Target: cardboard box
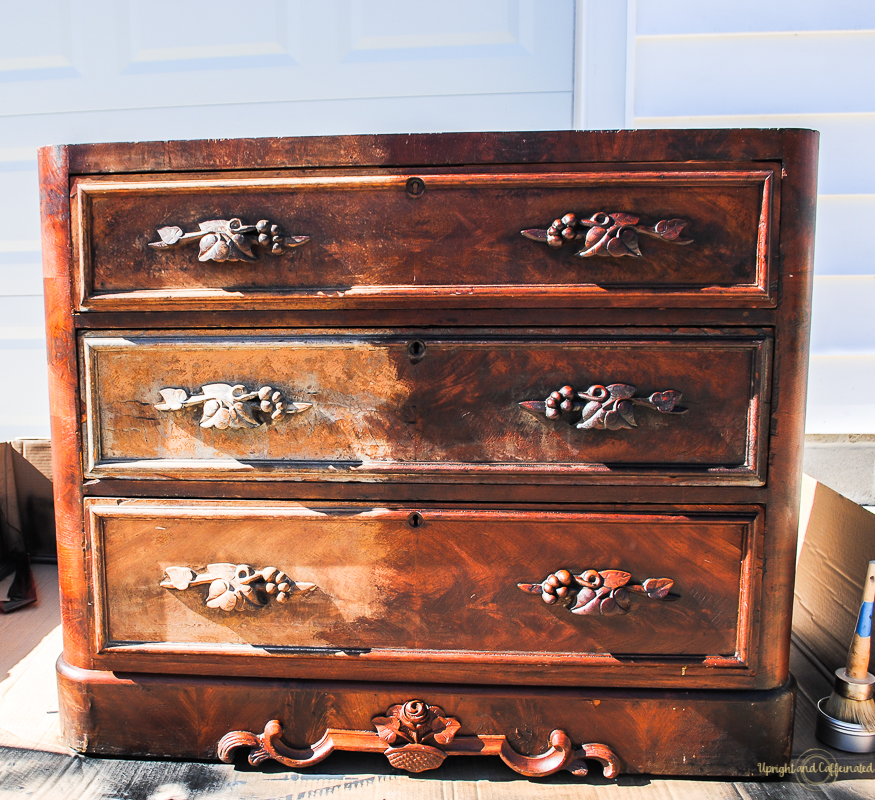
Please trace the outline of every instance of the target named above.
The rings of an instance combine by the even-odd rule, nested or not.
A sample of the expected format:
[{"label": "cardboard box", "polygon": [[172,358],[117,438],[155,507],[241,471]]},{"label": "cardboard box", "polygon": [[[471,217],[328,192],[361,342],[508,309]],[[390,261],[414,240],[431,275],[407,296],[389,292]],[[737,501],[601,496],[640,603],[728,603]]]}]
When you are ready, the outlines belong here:
[{"label": "cardboard box", "polygon": [[875,558],[875,515],[805,474],[803,478],[793,618],[793,634],[830,673],[845,664],[852,635],[856,624],[868,562]]}]

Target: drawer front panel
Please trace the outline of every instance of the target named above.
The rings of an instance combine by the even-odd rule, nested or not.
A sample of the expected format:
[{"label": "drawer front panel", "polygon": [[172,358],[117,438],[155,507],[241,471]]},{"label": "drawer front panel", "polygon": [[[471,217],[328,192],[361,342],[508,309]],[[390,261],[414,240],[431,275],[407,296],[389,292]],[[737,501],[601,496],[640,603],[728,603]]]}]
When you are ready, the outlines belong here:
[{"label": "drawer front panel", "polygon": [[[80,305],[86,309],[313,307],[440,304],[445,305],[557,305],[706,306],[773,305],[769,287],[770,229],[777,210],[772,170],[752,169],[705,172],[547,172],[471,174],[408,174],[247,177],[148,176],[78,181],[76,239],[80,271]],[[576,217],[565,235],[575,236],[558,247],[547,246],[547,233],[554,221],[570,213]]]},{"label": "drawer front panel", "polygon": [[[194,654],[222,645],[242,656],[265,647],[272,657],[346,653],[373,660],[398,658],[401,651],[442,662],[506,660],[513,662],[613,663],[634,655],[648,661],[677,659],[735,668],[747,664],[754,568],[760,527],[754,508],[707,513],[580,512],[303,506],[297,503],[225,501],[114,501],[86,500],[98,611],[97,646],[104,653],[134,649],[161,653],[183,645]],[[556,574],[568,583],[562,570],[605,588],[593,598],[575,578],[563,599],[550,603],[530,588]]]},{"label": "drawer front panel", "polygon": [[[365,332],[320,336],[255,332],[250,335],[151,334],[83,337],[89,476],[271,479],[370,480],[532,481],[547,475],[556,481],[762,483],[763,422],[767,413],[769,339],[762,334],[736,338],[639,333],[634,339],[615,335],[484,337],[416,333]],[[571,384],[574,391],[567,413],[544,405],[553,392]]]}]

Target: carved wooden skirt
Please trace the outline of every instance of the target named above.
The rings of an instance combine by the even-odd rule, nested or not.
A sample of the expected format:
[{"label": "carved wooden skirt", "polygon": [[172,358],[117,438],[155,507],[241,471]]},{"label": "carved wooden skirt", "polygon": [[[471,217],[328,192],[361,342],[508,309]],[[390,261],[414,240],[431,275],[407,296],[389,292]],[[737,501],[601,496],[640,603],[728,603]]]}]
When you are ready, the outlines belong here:
[{"label": "carved wooden skirt", "polygon": [[494,755],[523,776],[573,772],[746,775],[789,758],[794,690],[787,663],[806,366],[816,135],[798,131],[443,135],[58,147],[41,150],[47,312],[65,649],[58,666],[63,730],[73,747],[92,753],[265,761],[303,769],[342,749],[385,754],[394,767],[413,772],[436,768],[449,756]]}]

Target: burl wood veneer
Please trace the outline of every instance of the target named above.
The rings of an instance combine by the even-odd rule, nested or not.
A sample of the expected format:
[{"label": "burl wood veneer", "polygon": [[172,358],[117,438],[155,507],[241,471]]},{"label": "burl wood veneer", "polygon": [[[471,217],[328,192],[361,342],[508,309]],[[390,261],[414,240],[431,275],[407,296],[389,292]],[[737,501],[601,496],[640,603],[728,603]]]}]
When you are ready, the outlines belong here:
[{"label": "burl wood veneer", "polygon": [[397,768],[420,772],[462,755],[494,755],[522,775],[639,772],[744,776],[789,758],[795,688],[787,668],[806,379],[817,134],[809,131],[641,131],[612,133],[465,134],[86,145],[42,149],[41,170],[50,379],[65,650],[58,666],[64,736],[82,752],[230,760],[240,753],[302,769],[344,749],[383,754]]}]

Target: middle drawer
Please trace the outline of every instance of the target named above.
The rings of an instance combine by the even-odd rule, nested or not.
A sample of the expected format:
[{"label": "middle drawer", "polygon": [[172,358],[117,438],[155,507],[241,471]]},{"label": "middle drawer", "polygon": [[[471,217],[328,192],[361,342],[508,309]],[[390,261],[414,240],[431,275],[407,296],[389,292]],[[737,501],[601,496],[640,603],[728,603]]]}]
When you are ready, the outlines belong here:
[{"label": "middle drawer", "polygon": [[87,452],[86,477],[487,482],[589,482],[705,485],[727,483],[762,485],[771,337],[767,330],[590,330],[568,331],[523,331],[512,335],[451,331],[275,331],[86,333],[82,338]]}]

